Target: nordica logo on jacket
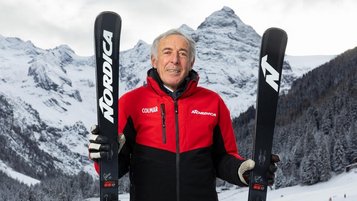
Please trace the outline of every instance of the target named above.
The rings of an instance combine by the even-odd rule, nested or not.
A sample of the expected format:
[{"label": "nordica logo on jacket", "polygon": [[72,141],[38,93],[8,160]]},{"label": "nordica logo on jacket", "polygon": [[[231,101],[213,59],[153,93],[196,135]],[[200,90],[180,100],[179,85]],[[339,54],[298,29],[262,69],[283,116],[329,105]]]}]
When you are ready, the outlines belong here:
[{"label": "nordica logo on jacket", "polygon": [[113,44],[112,41],[113,33],[105,30],[103,30],[103,52],[102,57],[104,61],[102,65],[103,75],[103,87],[104,85],[103,95],[99,100],[99,106],[101,110],[102,113],[106,119],[112,123],[114,123],[114,119],[113,117],[114,111],[112,107],[113,103],[113,89],[112,85],[113,79],[112,59],[109,57],[112,56],[113,49],[112,48]]},{"label": "nordica logo on jacket", "polygon": [[216,113],[209,112],[205,112],[201,111],[194,109],[196,110],[192,110],[191,114],[199,115],[206,116],[211,116],[216,117],[217,116]]}]

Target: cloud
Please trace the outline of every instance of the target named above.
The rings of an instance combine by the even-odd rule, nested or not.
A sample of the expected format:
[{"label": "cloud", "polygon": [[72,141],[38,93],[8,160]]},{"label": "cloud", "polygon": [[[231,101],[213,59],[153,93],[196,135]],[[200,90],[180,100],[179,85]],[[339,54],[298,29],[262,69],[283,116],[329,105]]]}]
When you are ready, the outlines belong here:
[{"label": "cloud", "polygon": [[278,0],[193,0],[178,0],[174,1],[158,0],[143,1],[123,0],[81,0],[69,1],[47,0],[13,0],[9,1],[0,1],[0,35],[19,37],[24,40],[31,40],[35,45],[47,49],[63,44],[67,44],[75,50],[77,54],[90,56],[94,54],[93,45],[93,29],[95,17],[102,11],[107,10],[115,11],[121,15],[123,20],[121,46],[122,50],[133,47],[137,41],[141,39],[149,43],[159,34],[169,29],[186,24],[195,29],[211,14],[225,6],[231,7],[244,22],[253,27],[260,35],[267,27],[277,26],[286,30],[289,34],[288,53],[297,54],[337,54],[357,44],[357,29],[355,25],[357,1],[353,0],[298,0],[294,1]]}]

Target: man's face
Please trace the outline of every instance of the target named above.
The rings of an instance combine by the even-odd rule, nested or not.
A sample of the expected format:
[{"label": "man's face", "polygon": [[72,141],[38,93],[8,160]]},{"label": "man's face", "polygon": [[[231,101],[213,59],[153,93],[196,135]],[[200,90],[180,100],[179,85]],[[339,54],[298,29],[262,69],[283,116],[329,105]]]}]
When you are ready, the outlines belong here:
[{"label": "man's face", "polygon": [[151,61],[153,67],[156,68],[159,75],[164,84],[165,85],[175,91],[187,75],[188,76],[189,72],[192,68],[194,61],[191,61],[191,56],[189,50],[189,44],[187,40],[183,36],[179,35],[170,35],[160,40],[158,46],[157,59],[152,56]]}]

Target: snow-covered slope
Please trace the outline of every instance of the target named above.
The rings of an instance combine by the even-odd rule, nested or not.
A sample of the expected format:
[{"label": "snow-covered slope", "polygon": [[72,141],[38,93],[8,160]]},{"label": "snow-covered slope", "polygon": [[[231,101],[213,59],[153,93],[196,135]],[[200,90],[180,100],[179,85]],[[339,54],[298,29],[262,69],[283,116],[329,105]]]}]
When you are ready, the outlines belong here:
[{"label": "snow-covered slope", "polygon": [[41,182],[40,181],[40,180],[35,179],[26,175],[19,173],[11,168],[12,167],[8,167],[4,162],[0,160],[0,171],[4,172],[4,173],[10,177],[11,177],[21,182],[22,183],[29,185],[34,185]]},{"label": "snow-covered slope", "polygon": [[356,189],[357,185],[357,172],[356,170],[350,173],[344,173],[340,175],[334,177],[327,182],[320,183],[310,186],[297,186],[279,189],[278,190],[270,191],[268,195],[268,201],[302,201],[300,200],[309,201],[328,201],[331,197],[331,201],[357,201],[357,193]]},{"label": "snow-covered slope", "polygon": [[[267,201],[329,201],[330,197],[332,201],[357,201],[357,193],[356,189],[357,185],[357,170],[354,171],[336,176],[327,182],[317,184],[310,186],[298,186],[283,188],[275,190],[268,190]],[[233,187],[228,190],[223,190],[217,189],[219,193],[218,192],[219,201],[243,201],[248,199],[248,188],[239,188]],[[129,194],[123,194],[119,196],[121,201],[129,201]],[[100,198],[89,198],[91,199],[86,199],[86,201],[96,201]]]}]

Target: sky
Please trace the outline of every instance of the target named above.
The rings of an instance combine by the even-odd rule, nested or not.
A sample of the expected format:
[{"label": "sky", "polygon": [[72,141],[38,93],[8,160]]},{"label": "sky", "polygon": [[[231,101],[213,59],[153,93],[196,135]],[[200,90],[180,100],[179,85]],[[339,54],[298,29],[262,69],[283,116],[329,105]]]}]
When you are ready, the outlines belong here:
[{"label": "sky", "polygon": [[295,56],[308,55],[335,55],[357,46],[357,28],[356,24],[357,16],[357,0],[351,0],[171,0],[44,0],[0,0],[0,35],[7,37],[18,37],[25,41],[30,40],[35,46],[45,49],[54,48],[65,43],[80,56],[94,56],[93,30],[95,17],[101,12],[108,10],[116,12],[122,16],[121,50],[131,49],[141,39],[150,45],[156,36],[172,28],[178,28],[184,23],[195,30],[210,14],[221,9],[225,6],[231,7],[244,23],[250,25],[260,36],[268,27],[278,27],[284,29],[288,34],[288,42],[286,54]]}]

